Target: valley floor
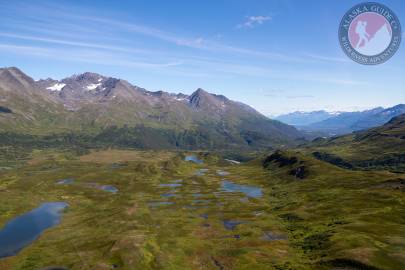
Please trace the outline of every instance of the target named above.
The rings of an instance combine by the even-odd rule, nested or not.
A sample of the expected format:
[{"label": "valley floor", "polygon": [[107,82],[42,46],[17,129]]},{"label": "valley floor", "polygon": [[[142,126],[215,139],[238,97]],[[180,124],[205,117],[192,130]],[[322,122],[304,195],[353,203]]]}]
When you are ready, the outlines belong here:
[{"label": "valley floor", "polygon": [[[64,202],[69,205],[63,212],[61,223],[46,231],[37,239],[14,256],[0,259],[0,270],[45,269],[56,266],[71,270],[106,269],[326,269],[405,269],[405,195],[402,182],[405,175],[386,172],[349,171],[297,154],[310,174],[303,179],[296,178],[288,173],[285,167],[274,164],[265,170],[260,159],[238,165],[208,153],[190,153],[117,150],[95,151],[83,156],[66,156],[64,152],[36,151],[28,162],[14,169],[8,167],[0,170],[0,229],[12,219],[33,209],[46,202]],[[198,162],[184,161],[187,155],[195,155]],[[102,190],[102,186],[111,186],[118,190]]]}]

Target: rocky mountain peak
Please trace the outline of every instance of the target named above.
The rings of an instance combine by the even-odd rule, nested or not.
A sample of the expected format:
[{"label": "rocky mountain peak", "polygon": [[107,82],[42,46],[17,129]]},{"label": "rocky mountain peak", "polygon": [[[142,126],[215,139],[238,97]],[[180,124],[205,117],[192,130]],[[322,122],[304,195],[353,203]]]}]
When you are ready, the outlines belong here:
[{"label": "rocky mountain peak", "polygon": [[190,95],[189,99],[189,103],[191,107],[198,109],[202,108],[207,109],[215,110],[216,111],[225,109],[226,105],[226,104],[229,100],[225,97],[221,95],[210,94],[210,93],[200,88]]},{"label": "rocky mountain peak", "polygon": [[201,95],[210,95],[208,92],[201,88],[199,88],[192,94]]},{"label": "rocky mountain peak", "polygon": [[86,72],[81,74],[75,75],[72,76],[62,80],[61,82],[71,87],[72,88],[76,89],[78,88],[85,91],[91,91],[96,89],[102,85],[108,78],[96,73]]},{"label": "rocky mountain peak", "polygon": [[92,83],[100,82],[105,79],[107,78],[99,74],[90,72],[85,72],[85,73],[74,75],[71,77],[70,78],[78,82],[94,82]]},{"label": "rocky mountain peak", "polygon": [[7,68],[0,68],[0,77],[1,75],[3,79],[7,79],[7,76],[9,79],[13,78],[21,82],[32,83],[35,81],[30,77],[17,68],[15,67],[9,67]]},{"label": "rocky mountain peak", "polygon": [[6,73],[11,74],[15,76],[23,77],[27,77],[30,78],[19,69],[15,67],[6,67],[4,68],[0,68],[0,73]]},{"label": "rocky mountain peak", "polygon": [[1,68],[0,71],[0,79],[2,83],[3,84],[8,86],[6,88],[12,89],[17,91],[21,91],[23,89],[27,90],[28,89],[35,84],[35,82],[32,78],[28,76],[16,67],[9,67],[5,68]]}]

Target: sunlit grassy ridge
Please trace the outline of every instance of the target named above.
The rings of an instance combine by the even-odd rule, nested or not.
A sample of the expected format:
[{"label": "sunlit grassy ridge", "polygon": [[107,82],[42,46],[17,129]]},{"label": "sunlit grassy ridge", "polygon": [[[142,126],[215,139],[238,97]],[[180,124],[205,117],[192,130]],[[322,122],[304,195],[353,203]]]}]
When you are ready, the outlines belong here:
[{"label": "sunlit grassy ridge", "polygon": [[[272,175],[273,191],[269,199],[277,204],[277,209],[286,212],[281,217],[290,222],[287,228],[292,233],[295,244],[302,248],[308,256],[324,262],[338,259],[343,262],[353,261],[347,265],[365,264],[380,269],[399,269],[403,267],[404,261],[401,253],[404,249],[404,240],[405,227],[401,223],[405,216],[403,212],[404,186],[399,184],[404,175],[381,172],[349,171],[312,159],[308,158],[299,153],[285,154],[283,155],[297,157],[297,163],[281,167],[276,161],[269,166]],[[299,166],[305,167],[307,175],[303,180],[292,176],[288,178],[284,175]],[[363,265],[353,269],[370,269]]]},{"label": "sunlit grassy ridge", "polygon": [[[49,150],[30,153],[30,161],[17,170],[0,170],[0,225],[4,224],[14,217],[38,206],[43,201],[64,201],[69,204],[61,224],[49,230],[17,256],[0,260],[0,269],[40,269],[51,266],[62,266],[72,270],[81,269],[193,269],[338,269],[339,265],[352,269],[399,269],[404,268],[405,230],[404,195],[402,186],[398,184],[404,175],[385,172],[362,172],[345,170],[294,152],[279,152],[275,159],[261,158],[238,165],[233,165],[215,154],[201,153],[198,158],[205,160],[203,165],[184,161],[186,153],[118,150],[94,151],[82,156],[67,152]],[[253,186],[262,190],[262,197],[249,197],[240,192],[224,192],[222,186],[224,178],[236,184]],[[115,194],[92,188],[93,183],[114,186],[120,190]],[[56,185],[57,180],[73,177],[74,183],[67,185]],[[226,229],[223,221],[242,222],[231,230]],[[302,178],[294,172],[301,166],[306,171]],[[202,176],[196,176],[197,169],[209,169]],[[217,175],[217,169],[229,172],[227,176]]]},{"label": "sunlit grassy ridge", "polygon": [[318,156],[322,159],[343,167],[347,167],[347,163],[351,164],[353,168],[364,169],[386,169],[394,171],[400,171],[405,172],[405,115],[400,115],[381,127],[371,129],[336,138],[319,140],[307,146],[304,150],[308,153],[318,152]]}]

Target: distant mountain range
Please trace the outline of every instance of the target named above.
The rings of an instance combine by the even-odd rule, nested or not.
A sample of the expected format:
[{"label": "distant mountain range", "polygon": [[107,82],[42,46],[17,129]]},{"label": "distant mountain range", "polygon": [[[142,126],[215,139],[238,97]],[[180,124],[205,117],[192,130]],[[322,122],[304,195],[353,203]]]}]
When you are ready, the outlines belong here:
[{"label": "distant mountain range", "polygon": [[199,88],[191,95],[169,93],[162,91],[153,92],[133,85],[124,80],[87,72],[60,80],[50,79],[35,81],[17,68],[0,68],[0,118],[1,132],[40,135],[70,133],[77,133],[95,136],[101,141],[113,141],[118,144],[149,148],[217,148],[240,147],[270,147],[293,144],[303,135],[296,128],[268,118],[247,105],[231,100],[221,95],[211,94]]},{"label": "distant mountain range", "polygon": [[392,119],[392,118],[405,113],[405,104],[400,104],[393,107],[385,109],[381,107],[374,108],[374,109],[356,112],[349,112],[329,113],[324,111],[306,112],[308,113],[298,112],[279,116],[275,119],[295,126],[303,131],[312,132],[321,132],[330,136],[346,134],[356,131],[363,130],[383,125]]},{"label": "distant mountain range", "polygon": [[274,118],[274,119],[290,125],[296,126],[297,127],[304,126],[316,123],[333,117],[339,114],[339,112],[333,113],[322,110],[318,111],[306,112],[298,111],[286,114],[284,114]]}]

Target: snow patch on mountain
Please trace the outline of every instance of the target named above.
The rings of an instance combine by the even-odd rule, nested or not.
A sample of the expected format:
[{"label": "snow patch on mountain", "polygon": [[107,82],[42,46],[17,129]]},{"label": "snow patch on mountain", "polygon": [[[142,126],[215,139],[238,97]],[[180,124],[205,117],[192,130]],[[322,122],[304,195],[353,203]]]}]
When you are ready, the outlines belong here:
[{"label": "snow patch on mountain", "polygon": [[46,88],[49,90],[54,91],[60,91],[67,85],[63,83],[57,83],[52,86]]},{"label": "snow patch on mountain", "polygon": [[100,86],[101,86],[101,83],[97,83],[99,84],[88,84],[90,85],[86,86],[86,89],[90,91],[95,89]]}]

